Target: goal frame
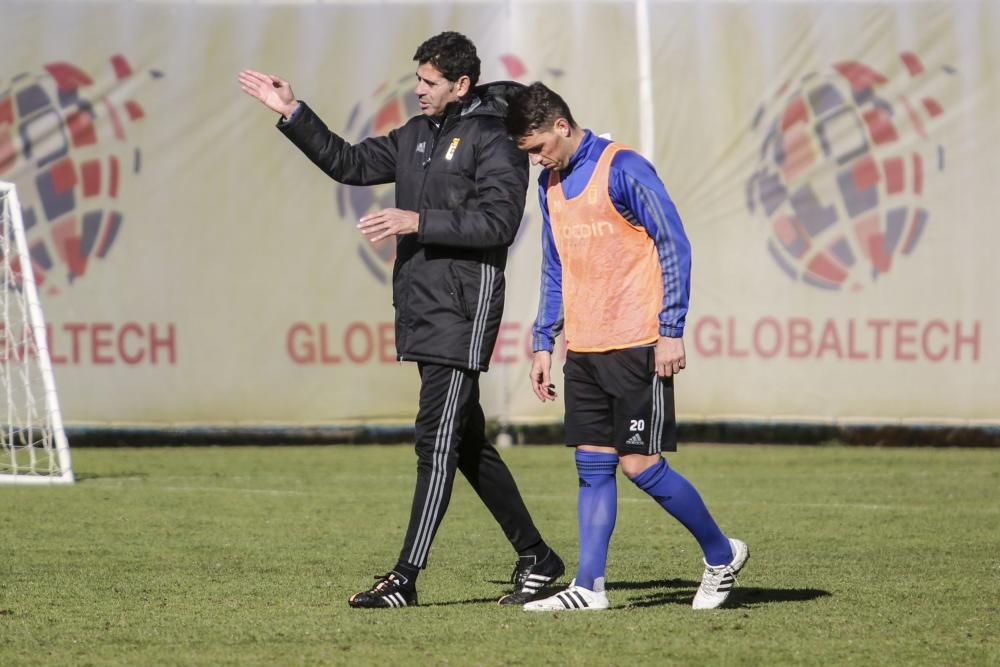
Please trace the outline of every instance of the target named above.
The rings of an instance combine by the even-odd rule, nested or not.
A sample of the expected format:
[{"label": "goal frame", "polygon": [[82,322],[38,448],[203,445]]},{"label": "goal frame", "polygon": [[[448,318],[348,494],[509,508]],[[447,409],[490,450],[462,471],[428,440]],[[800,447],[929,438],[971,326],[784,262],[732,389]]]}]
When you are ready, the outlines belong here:
[{"label": "goal frame", "polygon": [[[7,208],[10,216],[9,228],[13,231],[15,249],[19,264],[21,281],[20,287],[27,305],[28,323],[30,327],[38,369],[42,381],[44,394],[44,418],[50,426],[59,471],[58,475],[38,474],[34,471],[16,472],[0,472],[0,485],[35,485],[72,484],[75,480],[71,462],[68,440],[65,433],[48,346],[47,330],[39,298],[24,228],[16,186],[12,183],[0,181],[0,194],[6,195],[0,203],[0,224],[6,224],[2,219],[3,207]],[[13,425],[7,423],[6,427],[10,433]]]}]

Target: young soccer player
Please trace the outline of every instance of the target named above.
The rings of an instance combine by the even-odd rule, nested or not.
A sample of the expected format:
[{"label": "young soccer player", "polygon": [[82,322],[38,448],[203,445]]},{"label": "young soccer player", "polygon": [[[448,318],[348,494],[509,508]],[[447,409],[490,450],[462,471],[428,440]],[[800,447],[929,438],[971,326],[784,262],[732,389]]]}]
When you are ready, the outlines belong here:
[{"label": "young soccer player", "polygon": [[616,470],[620,464],[625,475],[693,534],[704,553],[705,571],[692,605],[697,610],[723,605],[749,555],[746,543],[726,536],[719,528],[696,489],[663,459],[660,452],[677,450],[672,380],[686,365],[683,333],[689,293],[690,247],[674,205],[651,164],[635,152],[578,127],[563,99],[539,82],[511,97],[506,121],[509,132],[533,164],[544,167],[539,180],[539,195],[543,216],[543,256],[540,303],[533,331],[534,358],[530,376],[533,391],[543,402],[557,397],[549,378],[554,337],[565,327],[568,352],[564,368],[566,444],[574,447],[578,477],[579,565],[571,586],[551,597],[523,605],[528,611],[601,610],[610,606],[604,587],[607,552],[616,517]]}]

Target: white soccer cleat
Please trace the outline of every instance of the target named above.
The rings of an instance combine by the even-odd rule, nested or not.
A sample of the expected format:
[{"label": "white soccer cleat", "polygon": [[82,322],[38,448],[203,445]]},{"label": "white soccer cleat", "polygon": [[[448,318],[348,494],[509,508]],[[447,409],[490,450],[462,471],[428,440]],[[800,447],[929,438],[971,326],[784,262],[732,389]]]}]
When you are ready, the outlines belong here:
[{"label": "white soccer cleat", "polygon": [[609,602],[604,589],[604,577],[595,580],[594,590],[583,588],[575,585],[575,578],[568,588],[548,598],[527,603],[523,607],[525,611],[552,611],[603,610],[609,608]]},{"label": "white soccer cleat", "polygon": [[741,540],[730,538],[729,540],[733,553],[733,559],[728,565],[714,566],[706,565],[701,584],[694,598],[692,606],[695,609],[714,609],[723,605],[737,581],[736,576],[745,565],[749,557],[749,551],[747,545]]}]

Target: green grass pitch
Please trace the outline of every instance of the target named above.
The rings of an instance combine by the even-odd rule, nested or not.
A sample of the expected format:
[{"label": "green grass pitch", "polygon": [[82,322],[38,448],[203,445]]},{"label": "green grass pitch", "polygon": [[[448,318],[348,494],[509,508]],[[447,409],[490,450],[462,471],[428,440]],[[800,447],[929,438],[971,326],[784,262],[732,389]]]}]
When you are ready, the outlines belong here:
[{"label": "green grass pitch", "polygon": [[[86,448],[73,451],[79,482],[71,487],[0,487],[0,661],[2,665],[873,665],[998,665],[1000,652],[1000,450],[876,449],[838,447],[684,445],[667,460],[698,487],[724,530],[747,541],[752,554],[728,609],[694,613],[689,605],[701,573],[700,553],[689,534],[619,474],[619,515],[607,571],[612,609],[603,613],[530,614],[493,603],[504,590],[515,556],[484,508],[461,477],[419,583],[420,607],[397,610],[352,610],[345,600],[391,566],[398,553],[411,499],[414,462],[412,446]],[[576,477],[570,449],[555,447],[513,447],[503,452],[544,535],[564,555],[571,577],[576,561]]]}]

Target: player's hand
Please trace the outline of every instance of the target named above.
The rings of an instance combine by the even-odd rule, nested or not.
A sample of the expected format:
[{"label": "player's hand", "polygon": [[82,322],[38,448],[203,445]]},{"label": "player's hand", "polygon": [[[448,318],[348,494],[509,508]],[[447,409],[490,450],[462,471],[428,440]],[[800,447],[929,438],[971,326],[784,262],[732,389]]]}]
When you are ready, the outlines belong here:
[{"label": "player's hand", "polygon": [[655,371],[659,377],[670,377],[679,373],[686,365],[686,357],[683,339],[661,336],[657,342],[654,355]]},{"label": "player's hand", "polygon": [[245,93],[259,101],[269,108],[285,117],[289,118],[298,105],[289,83],[276,76],[262,73],[250,69],[240,71],[238,78],[241,88]]},{"label": "player's hand", "polygon": [[417,212],[392,208],[388,208],[366,215],[361,218],[357,227],[371,243],[375,243],[391,236],[418,232],[419,216]]},{"label": "player's hand", "polygon": [[543,402],[556,400],[557,394],[550,378],[551,362],[551,353],[547,351],[539,351],[534,353],[531,370],[529,376],[532,388],[537,397]]}]

